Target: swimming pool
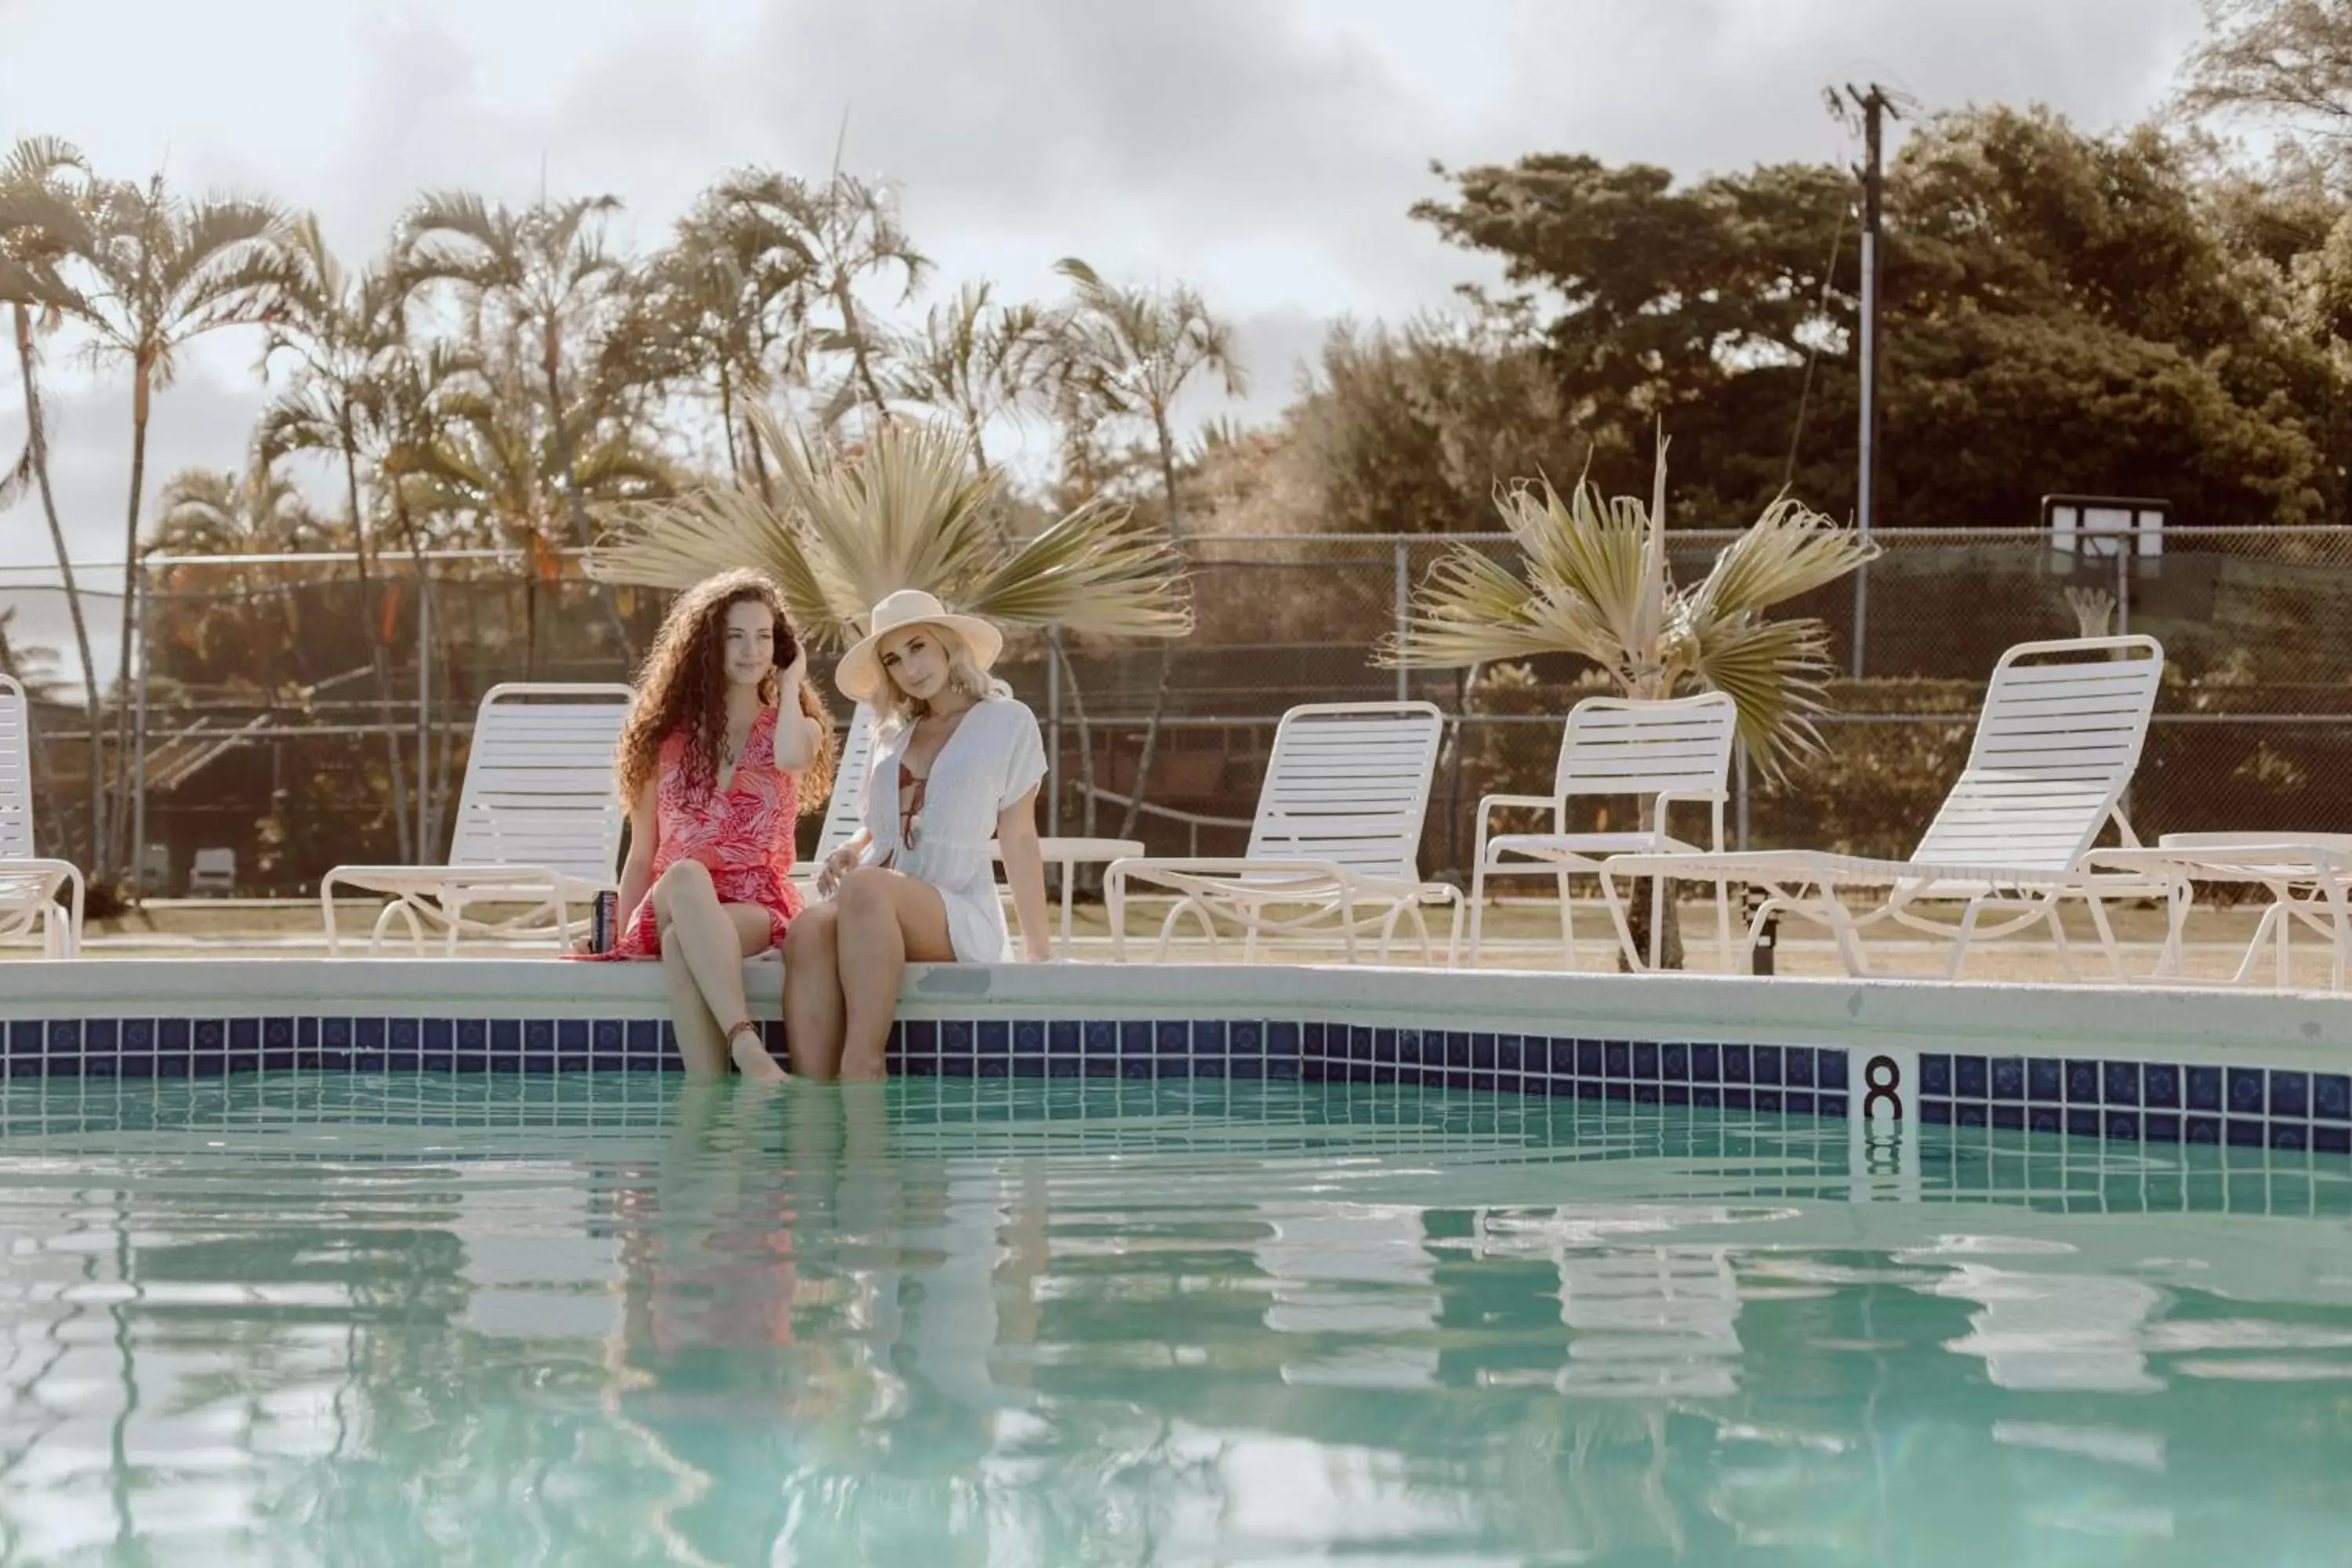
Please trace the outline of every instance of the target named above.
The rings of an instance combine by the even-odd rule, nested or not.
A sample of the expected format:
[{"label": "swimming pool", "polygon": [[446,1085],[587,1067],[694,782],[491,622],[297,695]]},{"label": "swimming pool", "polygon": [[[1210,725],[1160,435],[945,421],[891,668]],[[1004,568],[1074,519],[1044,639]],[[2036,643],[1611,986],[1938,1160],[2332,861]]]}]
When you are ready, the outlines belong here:
[{"label": "swimming pool", "polygon": [[1912,1129],[1906,1176],[1890,1177],[1836,1121],[1398,1085],[1076,1078],[907,1079],[878,1092],[697,1090],[656,1074],[446,1076],[338,1072],[197,1081],[23,1079],[0,1088],[0,1225],[8,1241],[0,1551],[5,1562],[658,1563],[2090,1563],[2337,1562],[2350,1529],[2342,1484],[2352,1437],[2352,1161],[2294,1151],[2132,1145],[1954,1126]]}]

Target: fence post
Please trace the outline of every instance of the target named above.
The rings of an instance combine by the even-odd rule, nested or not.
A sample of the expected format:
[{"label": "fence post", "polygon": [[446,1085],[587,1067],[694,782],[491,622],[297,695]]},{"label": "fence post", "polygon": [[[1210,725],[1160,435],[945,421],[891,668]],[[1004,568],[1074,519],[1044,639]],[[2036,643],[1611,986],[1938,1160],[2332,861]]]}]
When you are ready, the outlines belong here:
[{"label": "fence post", "polygon": [[142,900],[146,893],[147,865],[145,857],[146,826],[150,657],[149,653],[151,590],[147,568],[142,561],[138,565],[133,577],[137,632],[136,646],[137,668],[133,743],[134,749],[131,887],[133,900]]},{"label": "fence post", "polygon": [[419,562],[416,592],[418,607],[417,626],[417,688],[416,709],[417,760],[415,843],[420,864],[430,862],[429,813],[431,744],[430,693],[432,676],[431,642],[432,595],[424,575],[425,568]]},{"label": "fence post", "polygon": [[1062,787],[1060,782],[1063,768],[1060,658],[1050,635],[1047,639],[1048,672],[1048,742],[1053,779],[1048,794],[1047,815],[1047,837],[1060,837]]},{"label": "fence post", "polygon": [[1737,750],[1736,807],[1736,849],[1744,854],[1749,847],[1750,821],[1749,816],[1749,759],[1746,748],[1742,746]]},{"label": "fence post", "polygon": [[[1407,633],[1410,616],[1410,588],[1409,543],[1403,537],[1392,541],[1393,564],[1393,627],[1396,639],[1401,647]],[[1410,699],[1409,673],[1401,661],[1395,673],[1395,700],[1401,703]]]}]

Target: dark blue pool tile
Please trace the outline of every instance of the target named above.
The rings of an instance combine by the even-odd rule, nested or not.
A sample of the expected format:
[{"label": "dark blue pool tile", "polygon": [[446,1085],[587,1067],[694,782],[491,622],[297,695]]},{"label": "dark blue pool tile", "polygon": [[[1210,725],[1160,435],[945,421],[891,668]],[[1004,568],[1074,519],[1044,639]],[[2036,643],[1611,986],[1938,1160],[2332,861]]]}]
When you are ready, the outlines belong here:
[{"label": "dark blue pool tile", "polygon": [[[1197,1079],[1224,1079],[1228,1074],[1228,1058],[1223,1054],[1204,1055],[1196,1052],[1188,1064],[1192,1076]],[[1026,1070],[1034,1070],[1036,1064],[1032,1064]]]},{"label": "dark blue pool tile", "polygon": [[1699,1109],[1716,1109],[1723,1105],[1723,1092],[1719,1087],[1712,1084],[1696,1085],[1693,1091],[1693,1105]]},{"label": "dark blue pool tile", "polygon": [[2304,1151],[2309,1147],[2309,1127],[2298,1122],[2274,1120],[2269,1123],[2270,1147],[2276,1150],[2290,1151]]},{"label": "dark blue pool tile", "polygon": [[1696,1043],[1691,1047],[1692,1081],[1702,1084],[1716,1084],[1721,1081],[1721,1048],[1719,1045],[1709,1043]]},{"label": "dark blue pool tile", "polygon": [[902,1023],[898,1038],[898,1047],[902,1059],[935,1065],[940,1054],[940,1027],[936,1020],[908,1020]]},{"label": "dark blue pool tile", "polygon": [[2190,1144],[2217,1144],[2221,1142],[2221,1118],[2192,1114],[2184,1119],[2184,1142]]},{"label": "dark blue pool tile", "polygon": [[1970,1099],[1985,1099],[1990,1093],[1990,1078],[1988,1058],[1980,1056],[1963,1055],[1955,1057],[1953,1072],[1954,1092],[1959,1097]]},{"label": "dark blue pool tile", "polygon": [[1229,1027],[1226,1020],[1194,1020],[1192,1026],[1192,1048],[1194,1058],[1212,1057],[1222,1062],[1228,1053]]},{"label": "dark blue pool tile", "polygon": [[1009,1052],[989,1053],[983,1052],[976,1059],[977,1076],[982,1078],[1000,1079],[1011,1076],[1013,1061]]},{"label": "dark blue pool tile", "polygon": [[2077,1106],[2070,1105],[2066,1110],[2065,1130],[2069,1135],[2080,1137],[2097,1137],[2101,1130],[2100,1112],[2095,1106]]},{"label": "dark blue pool tile", "polygon": [[[557,1049],[555,1024],[553,1020],[530,1019],[523,1022],[521,1048],[527,1056],[551,1054]],[[369,1048],[364,1030],[366,1021],[362,1020],[359,1048]]]},{"label": "dark blue pool tile", "polygon": [[1563,1079],[1572,1079],[1576,1074],[1578,1042],[1572,1038],[1561,1037],[1540,1039],[1530,1037],[1528,1043],[1530,1070],[1534,1069],[1540,1050],[1542,1059],[1548,1062],[1549,1076]]},{"label": "dark blue pool tile", "polygon": [[2341,1154],[2352,1152],[2352,1127],[2322,1123],[2314,1125],[2311,1131],[2312,1147],[2315,1152]]},{"label": "dark blue pool tile", "polygon": [[2303,1072],[2274,1069],[2269,1075],[2269,1110],[2273,1118],[2304,1119],[2310,1114],[2310,1075]]},{"label": "dark blue pool tile", "polygon": [[[978,1021],[974,1033],[974,1050],[977,1055],[1001,1061],[1011,1052],[1012,1032],[1008,1022],[1001,1019]],[[1181,1023],[1173,1026],[1180,1042],[1189,1039],[1189,1027]],[[1165,1030],[1170,1026],[1164,1024],[1160,1026]],[[1181,1043],[1176,1049],[1184,1049]]]},{"label": "dark blue pool tile", "polygon": [[2027,1099],[2033,1102],[2059,1103],[2063,1101],[2064,1093],[2064,1071],[2063,1063],[2055,1058],[2038,1058],[2029,1059],[2027,1066]]},{"label": "dark blue pool tile", "polygon": [[[640,1018],[628,1020],[625,1026],[624,1048],[628,1058],[636,1062],[648,1065],[662,1055],[662,1020]],[[487,1039],[487,1033],[479,1020],[460,1020],[457,1026],[457,1047],[461,1050],[478,1049]]]},{"label": "dark blue pool tile", "polygon": [[1816,1087],[1822,1089],[1843,1091],[1849,1088],[1849,1063],[1847,1051],[1843,1047],[1816,1049],[1814,1068]]},{"label": "dark blue pool tile", "polygon": [[49,1058],[79,1057],[83,1054],[83,1023],[78,1019],[57,1019],[47,1022],[47,1054]]},{"label": "dark blue pool tile", "polygon": [[2315,1074],[2312,1081],[2313,1113],[2316,1119],[2333,1121],[2352,1121],[2352,1076],[2338,1074]]},{"label": "dark blue pool tile", "polygon": [[2178,1144],[2183,1138],[2182,1118],[2176,1113],[2150,1111],[2142,1118],[2142,1135],[2144,1141],[2152,1143]]},{"label": "dark blue pool tile", "polygon": [[236,1052],[256,1052],[260,1048],[260,1032],[262,1020],[257,1017],[241,1017],[227,1021],[226,1049]]},{"label": "dark blue pool tile", "polygon": [[83,1053],[89,1057],[108,1057],[119,1054],[122,1021],[111,1018],[86,1020],[83,1025]]},{"label": "dark blue pool tile", "polygon": [[[757,1022],[757,1032],[761,1048],[779,1062],[789,1062],[789,1043],[783,1024],[781,1020]],[[559,1068],[564,1071],[577,1070],[567,1064],[575,1058],[573,1053],[559,1052]],[[898,1049],[895,1027],[893,1037],[885,1040],[886,1061]],[[593,1053],[577,1053],[578,1058],[584,1059]]]},{"label": "dark blue pool tile", "polygon": [[1746,1085],[1753,1081],[1749,1048],[1743,1045],[1726,1045],[1722,1047],[1723,1066],[1723,1081],[1727,1085]]},{"label": "dark blue pool tile", "polygon": [[1920,1072],[1919,1092],[1923,1095],[1949,1097],[1953,1091],[1953,1058],[1948,1054],[1930,1053],[1922,1055],[1919,1059]]},{"label": "dark blue pool tile", "polygon": [[2190,1066],[2187,1071],[2187,1105],[2190,1110],[2219,1111],[2223,1104],[2223,1071],[2219,1066]]},{"label": "dark blue pool tile", "polygon": [[1755,1110],[1780,1113],[1784,1110],[1782,1090],[1775,1089],[1759,1089],[1754,1090],[1753,1104]]},{"label": "dark blue pool tile", "polygon": [[1693,1089],[1685,1083],[1669,1082],[1663,1085],[1663,1101],[1666,1106],[1687,1107],[1691,1102]]},{"label": "dark blue pool tile", "polygon": [[1576,1043],[1577,1056],[1576,1071],[1579,1077],[1597,1079],[1603,1076],[1605,1062],[1605,1048],[1603,1041],[1580,1038]]},{"label": "dark blue pool tile", "polygon": [[1931,1100],[1924,1100],[1919,1104],[1920,1121],[1926,1125],[1949,1125],[1952,1120],[1953,1103],[1948,1100],[1939,1099]]},{"label": "dark blue pool tile", "polygon": [[1962,1127],[1985,1127],[1988,1123],[1988,1107],[1981,1102],[1959,1101],[1952,1106],[1954,1124]]},{"label": "dark blue pool tile", "polygon": [[[1465,1031],[1444,1031],[1443,1035],[1443,1061],[1449,1069],[1468,1069],[1472,1065],[1472,1037]],[[1440,1031],[1423,1031],[1422,1037],[1422,1059],[1424,1064],[1433,1063],[1440,1059],[1438,1054]]]},{"label": "dark blue pool tile", "polygon": [[2140,1106],[2142,1089],[2140,1064],[2127,1061],[2107,1061],[2104,1065],[2103,1099],[2107,1105],[2132,1107]]},{"label": "dark blue pool tile", "polygon": [[2231,1117],[2226,1123],[2226,1142],[2232,1147],[2263,1147],[2267,1142],[2264,1122],[2259,1120]]},{"label": "dark blue pool tile", "polygon": [[1745,1087],[1727,1086],[1723,1092],[1723,1105],[1727,1110],[1749,1110],[1754,1109],[1752,1090]]},{"label": "dark blue pool tile", "polygon": [[2004,1101],[1996,1100],[1990,1105],[1991,1125],[2000,1130],[2023,1131],[2025,1124],[2026,1108],[2022,1102],[2015,1100]]},{"label": "dark blue pool tile", "polygon": [[1529,1069],[1530,1065],[1539,1073],[1542,1069],[1543,1056],[1539,1048],[1531,1065],[1521,1036],[1498,1034],[1495,1037],[1495,1057],[1497,1071],[1506,1074],[1517,1074]]},{"label": "dark blue pool tile", "polygon": [[2263,1074],[2261,1068],[2231,1068],[2227,1070],[2227,1109],[2233,1115],[2261,1115],[2265,1102]]},{"label": "dark blue pool tile", "polygon": [[1630,1042],[1620,1040],[1603,1041],[1604,1066],[1603,1078],[1613,1079],[1623,1079],[1632,1078],[1632,1047]]},{"label": "dark blue pool tile", "polygon": [[210,1054],[222,1051],[226,1048],[227,1021],[219,1019],[202,1019],[194,1021],[190,1050]]},{"label": "dark blue pool tile", "polygon": [[[395,1056],[414,1058],[421,1048],[421,1034],[418,1018],[400,1017],[388,1020],[387,1050]],[[578,1031],[580,1048],[585,1049],[587,1045],[585,1021],[573,1021],[564,1026],[567,1031]]]},{"label": "dark blue pool tile", "polygon": [[2055,1104],[2033,1103],[2027,1107],[2027,1123],[2029,1131],[2043,1133],[2060,1133],[2063,1130],[2063,1109]]},{"label": "dark blue pool tile", "polygon": [[[1079,1021],[1075,1019],[1061,1019],[1048,1021],[1046,1034],[1047,1049],[1051,1054],[1075,1056],[1079,1052],[1082,1041],[1082,1032]],[[1254,1030],[1260,1026],[1246,1026]],[[1237,1030],[1244,1026],[1235,1025]]]},{"label": "dark blue pool tile", "polygon": [[1654,1106],[1661,1102],[1661,1086],[1656,1083],[1637,1080],[1633,1083],[1633,1099],[1635,1103]]},{"label": "dark blue pool tile", "polygon": [[2176,1065],[2164,1063],[2148,1063],[2142,1068],[2142,1103],[2150,1108],[2179,1109],[2181,1103],[2180,1071]]},{"label": "dark blue pool tile", "polygon": [[[1423,1050],[1421,1031],[1415,1030],[1400,1030],[1376,1026],[1371,1031],[1372,1037],[1369,1058],[1377,1063],[1393,1064],[1402,1058],[1420,1063]],[[1410,1057],[1403,1055],[1409,1049]]]},{"label": "dark blue pool tile", "polygon": [[2026,1099],[2026,1066],[2023,1058],[2011,1057],[1993,1058],[1990,1064],[1990,1098],[1997,1101],[2021,1102]]},{"label": "dark blue pool tile", "polygon": [[1181,1056],[1189,1053],[1191,1037],[1190,1025],[1183,1021],[1161,1020],[1157,1023],[1153,1037],[1155,1052],[1162,1056]]},{"label": "dark blue pool tile", "polygon": [[1471,1068],[1478,1071],[1494,1071],[1499,1065],[1499,1043],[1496,1035],[1480,1032],[1471,1034],[1468,1037]]},{"label": "dark blue pool tile", "polygon": [[1816,1052],[1811,1047],[1789,1047],[1782,1051],[1783,1081],[1788,1088],[1811,1089],[1814,1085]]},{"label": "dark blue pool tile", "polygon": [[158,1032],[156,1019],[140,1017],[122,1019],[120,1038],[121,1050],[127,1053],[150,1054],[154,1048]]},{"label": "dark blue pool tile", "polygon": [[1263,1058],[1269,1049],[1269,1043],[1277,1030],[1287,1043],[1284,1048],[1295,1055],[1299,1026],[1294,1023],[1270,1025],[1257,1020],[1234,1021],[1228,1031],[1228,1055],[1236,1058]]},{"label": "dark blue pool tile", "polygon": [[193,1076],[194,1058],[191,1055],[173,1054],[157,1056],[152,1061],[152,1076],[159,1079],[186,1079]]},{"label": "dark blue pool tile", "polygon": [[[1276,1048],[1277,1042],[1270,1034],[1268,1052],[1264,1061],[1264,1077],[1269,1080],[1297,1081],[1302,1078],[1306,1058],[1300,1054],[1281,1051]],[[1240,1065],[1250,1065],[1244,1060]]]},{"label": "dark blue pool tile", "polygon": [[1690,1075],[1690,1050],[1687,1043],[1663,1044],[1660,1054],[1662,1078],[1670,1082],[1688,1083]]},{"label": "dark blue pool tile", "polygon": [[[969,1061],[975,1048],[976,1032],[971,1021],[963,1019],[939,1020],[940,1056],[943,1061],[951,1058]],[[1148,1031],[1148,1025],[1131,1024],[1126,1027]]]},{"label": "dark blue pool tile", "polygon": [[977,1069],[975,1058],[968,1051],[950,1054],[943,1054],[939,1060],[939,1076],[967,1079],[974,1077]]},{"label": "dark blue pool tile", "polygon": [[1528,1092],[1540,1092],[1554,1098],[1574,1098],[1580,1093],[1580,1081],[1569,1075],[1553,1075],[1528,1081]]},{"label": "dark blue pool tile", "polygon": [[2065,1097],[2069,1104],[2097,1104],[2101,1098],[2099,1064],[2094,1061],[2069,1058],[2064,1065],[2066,1082]]},{"label": "dark blue pool tile", "polygon": [[154,1049],[159,1054],[185,1055],[192,1047],[192,1023],[187,1017],[163,1017],[158,1019]]},{"label": "dark blue pool tile", "polygon": [[0,1026],[0,1036],[5,1036],[8,1054],[11,1058],[36,1063],[44,1057],[46,1048],[46,1020],[18,1020],[5,1026]]},{"label": "dark blue pool tile", "polygon": [[1792,1115],[1811,1115],[1815,1113],[1815,1096],[1808,1090],[1790,1090],[1784,1095],[1784,1108],[1787,1113]]},{"label": "dark blue pool tile", "polygon": [[1759,1086],[1777,1086],[1783,1082],[1783,1053],[1780,1047],[1769,1046],[1756,1046],[1751,1048],[1750,1055],[1754,1083]]},{"label": "dark blue pool tile", "polygon": [[2104,1131],[2106,1138],[2112,1141],[2138,1141],[2141,1133],[2141,1116],[2136,1111],[2110,1109],[2105,1113]]}]

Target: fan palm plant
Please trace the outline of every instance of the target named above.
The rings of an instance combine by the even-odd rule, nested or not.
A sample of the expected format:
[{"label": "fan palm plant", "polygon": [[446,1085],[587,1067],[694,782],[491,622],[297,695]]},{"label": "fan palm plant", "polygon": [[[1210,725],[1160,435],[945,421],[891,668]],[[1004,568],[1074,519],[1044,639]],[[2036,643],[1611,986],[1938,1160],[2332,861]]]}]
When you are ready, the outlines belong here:
[{"label": "fan palm plant", "polygon": [[1674,582],[1666,552],[1665,496],[1667,441],[1660,438],[1651,498],[1607,497],[1582,478],[1565,499],[1546,480],[1516,483],[1498,493],[1497,507],[1523,557],[1517,570],[1467,546],[1456,546],[1435,564],[1414,596],[1406,626],[1377,647],[1374,661],[1388,668],[1460,668],[1559,652],[1585,658],[1628,699],[1664,700],[1696,689],[1721,690],[1737,703],[1741,749],[1773,781],[1822,750],[1815,723],[1832,664],[1827,626],[1817,617],[1769,619],[1766,612],[1841,578],[1877,555],[1877,546],[1790,497],[1780,498],[1717,556],[1706,576],[1691,586]]},{"label": "fan palm plant", "polygon": [[923,588],[966,613],[1020,627],[1064,626],[1077,633],[1120,637],[1183,637],[1192,626],[1181,558],[1158,531],[1139,523],[1126,505],[1102,500],[1079,507],[1024,542],[1006,545],[988,523],[997,471],[975,466],[967,435],[947,425],[895,420],[879,426],[858,456],[839,456],[788,437],[768,410],[754,407],[749,417],[776,466],[776,503],[741,488],[706,487],[667,500],[614,508],[614,525],[589,555],[590,574],[606,582],[678,590],[722,570],[753,563],[770,573],[782,588],[794,617],[819,647],[843,647],[861,635],[871,605],[898,588]]}]

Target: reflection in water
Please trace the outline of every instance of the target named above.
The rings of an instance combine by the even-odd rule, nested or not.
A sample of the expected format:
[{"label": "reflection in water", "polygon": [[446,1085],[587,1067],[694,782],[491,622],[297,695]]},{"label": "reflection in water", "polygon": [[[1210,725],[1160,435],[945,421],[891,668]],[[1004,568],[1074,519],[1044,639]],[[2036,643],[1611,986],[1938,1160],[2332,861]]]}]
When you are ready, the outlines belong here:
[{"label": "reflection in water", "polygon": [[1367,1088],[899,1083],[885,1090],[701,1090],[646,1079],[427,1086],[402,1100],[362,1079],[345,1084],[0,1091],[0,1563],[275,1558],[328,1562],[1015,1563],[1327,1558],[1429,1561],[2172,1562],[2327,1560],[2352,1435],[2352,1169],[2292,1157],[1932,1142],[1915,1197],[1853,1204],[1843,1131]]}]

